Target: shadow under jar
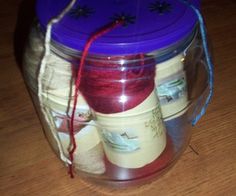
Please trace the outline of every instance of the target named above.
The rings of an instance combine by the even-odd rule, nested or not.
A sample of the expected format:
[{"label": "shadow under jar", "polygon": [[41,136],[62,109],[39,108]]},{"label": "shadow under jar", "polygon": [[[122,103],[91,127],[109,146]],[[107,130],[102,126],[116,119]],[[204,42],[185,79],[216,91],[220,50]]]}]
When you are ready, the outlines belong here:
[{"label": "shadow under jar", "polygon": [[[125,23],[99,38],[92,44],[82,70],[79,89],[80,93],[77,102],[74,123],[75,131],[74,136],[77,147],[74,153],[73,170],[80,176],[98,183],[121,187],[140,183],[144,183],[168,170],[179,157],[189,143],[191,135],[191,123],[203,105],[209,92],[208,86],[208,73],[197,18],[191,9],[179,1],[169,0],[164,10],[157,6],[159,1],[141,1],[139,7],[136,1],[108,1],[102,0],[99,4],[91,0],[77,2],[65,16],[53,26],[50,47],[50,51],[43,73],[39,79],[39,72],[44,52],[44,38],[47,25],[50,19],[61,12],[68,3],[68,0],[39,0],[36,4],[37,21],[32,27],[24,58],[24,76],[49,142],[58,156],[66,165],[70,164],[69,151],[71,144],[70,127],[71,115],[73,107],[76,76],[84,47],[88,38],[97,31],[111,22],[122,17]],[[191,1],[195,6],[199,7],[199,1]],[[41,92],[37,92],[40,84]]]}]

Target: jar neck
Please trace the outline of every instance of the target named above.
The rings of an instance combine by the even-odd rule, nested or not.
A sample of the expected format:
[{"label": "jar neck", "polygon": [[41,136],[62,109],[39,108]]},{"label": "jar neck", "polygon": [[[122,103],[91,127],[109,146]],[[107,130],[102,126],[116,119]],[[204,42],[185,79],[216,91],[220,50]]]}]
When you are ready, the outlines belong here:
[{"label": "jar neck", "polygon": [[[190,33],[183,39],[167,47],[159,49],[155,51],[152,51],[148,53],[145,53],[145,60],[155,58],[158,64],[169,59],[185,51],[192,43],[196,38],[198,34],[199,30],[198,28],[198,24],[196,24],[191,33]],[[53,40],[51,42],[51,51],[56,55],[65,60],[76,64],[78,63],[80,58],[81,58],[82,52],[77,50],[75,50],[64,45]],[[111,61],[111,58],[116,57],[117,57],[122,60],[122,57],[132,56],[137,54],[114,55],[98,54],[94,54],[90,53],[87,57],[88,60],[97,62],[100,61],[104,61],[104,59]]]}]

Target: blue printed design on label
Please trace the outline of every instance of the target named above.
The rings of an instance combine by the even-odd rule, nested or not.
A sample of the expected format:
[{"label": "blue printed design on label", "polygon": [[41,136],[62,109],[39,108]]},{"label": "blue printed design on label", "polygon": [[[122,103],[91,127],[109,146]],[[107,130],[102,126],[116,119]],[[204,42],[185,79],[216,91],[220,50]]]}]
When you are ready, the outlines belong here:
[{"label": "blue printed design on label", "polygon": [[175,101],[176,101],[184,96],[186,96],[187,89],[186,80],[184,76],[181,77],[176,79],[174,79],[170,80],[161,84],[157,87],[157,91],[159,99],[160,99],[160,103],[161,105],[171,103]]},{"label": "blue printed design on label", "polygon": [[103,139],[106,144],[114,150],[120,152],[132,152],[137,150],[140,149],[139,141],[137,136],[131,136],[134,135],[130,133],[125,131],[123,133],[119,133],[111,132],[103,130],[102,133]]}]

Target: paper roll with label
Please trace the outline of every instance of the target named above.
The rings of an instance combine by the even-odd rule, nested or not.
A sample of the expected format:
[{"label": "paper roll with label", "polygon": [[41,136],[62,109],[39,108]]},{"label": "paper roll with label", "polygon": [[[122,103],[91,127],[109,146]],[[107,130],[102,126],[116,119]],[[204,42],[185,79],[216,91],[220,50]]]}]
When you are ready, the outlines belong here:
[{"label": "paper roll with label", "polygon": [[162,63],[156,65],[156,77],[155,81],[158,95],[160,101],[161,109],[164,120],[169,120],[177,117],[183,114],[187,109],[188,103],[187,84],[186,79],[186,75],[184,69],[184,58],[183,54],[180,54]]},{"label": "paper roll with label", "polygon": [[[75,92],[70,88],[72,83],[71,74],[71,64],[60,58],[52,54],[48,59],[44,77],[42,84],[44,85],[43,100],[44,104],[51,113],[47,115],[52,115],[54,123],[58,131],[58,135],[64,152],[68,157],[68,150],[70,143],[69,131],[70,117],[73,102],[68,99],[70,98],[73,100],[70,92]],[[92,173],[98,174],[104,173],[105,169],[103,158],[103,152],[101,142],[96,128],[91,120],[91,115],[89,107],[85,101],[82,96],[79,96],[78,103],[76,110],[75,127],[76,132],[75,135],[76,140],[77,148],[74,155],[74,164],[76,169],[81,170]]]},{"label": "paper roll with label", "polygon": [[[44,118],[50,119],[51,125],[45,125],[45,132],[54,150],[59,151],[64,154],[68,157],[68,150],[70,143],[69,131],[68,127],[69,121],[68,114],[70,114],[72,106],[72,101],[69,108],[68,106],[70,95],[74,90],[69,88],[72,86],[72,67],[71,63],[58,56],[51,51],[50,55],[48,56],[42,82],[42,99],[47,117],[41,117]],[[86,124],[75,122],[77,130],[75,137],[78,148],[76,149],[74,159],[75,168],[84,171],[96,174],[101,174],[105,172],[105,167],[103,159],[103,153],[102,144],[93,121],[89,118],[91,117],[89,108],[82,96],[79,96],[77,108],[76,112],[77,120],[85,122]],[[40,65],[43,52],[43,37],[38,32],[33,29],[31,32],[30,43],[24,58],[24,64],[27,65],[27,69],[24,69],[24,73],[29,88],[32,89],[32,95],[34,98],[37,91],[38,66]],[[60,145],[55,140],[55,134],[59,139]],[[61,146],[63,151],[61,152]]]},{"label": "paper roll with label", "polygon": [[[76,169],[96,174],[101,174],[105,172],[105,165],[103,159],[104,156],[102,144],[95,124],[92,118],[90,110],[82,95],[78,97],[78,102],[75,115],[74,128],[75,126],[75,137],[77,146],[76,150],[74,154],[74,165]],[[64,99],[69,92],[69,88],[61,88],[57,90],[52,90],[48,91],[46,98],[44,102],[45,106],[49,108],[53,117],[54,121],[58,131],[58,135],[60,139],[64,153],[68,156],[68,151],[70,144],[69,126],[70,122],[70,116],[72,108],[72,103],[70,104],[70,108],[68,112],[68,100]]]},{"label": "paper roll with label", "polygon": [[95,113],[97,118],[97,122],[102,128],[101,132],[101,136],[103,139],[105,153],[109,161],[114,164],[120,167],[127,168],[140,168],[152,162],[159,157],[164,150],[166,145],[166,133],[165,128],[163,124],[161,113],[158,101],[155,90],[148,97],[148,98],[139,105],[132,109],[121,113],[111,114],[107,114]]}]

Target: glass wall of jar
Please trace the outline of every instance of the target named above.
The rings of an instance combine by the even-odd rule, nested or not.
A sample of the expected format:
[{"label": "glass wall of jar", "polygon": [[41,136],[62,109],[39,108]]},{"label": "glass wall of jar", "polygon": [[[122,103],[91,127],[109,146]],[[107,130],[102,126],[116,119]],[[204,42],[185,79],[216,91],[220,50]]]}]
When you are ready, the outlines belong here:
[{"label": "glass wall of jar", "polygon": [[[76,173],[89,179],[115,185],[127,185],[139,182],[145,182],[145,180],[161,174],[169,168],[178,158],[189,143],[191,135],[191,123],[203,105],[209,92],[208,85],[208,72],[198,25],[195,18],[193,27],[185,35],[164,47],[148,51],[133,53],[115,54],[116,51],[104,53],[90,52],[86,58],[80,80],[81,80],[79,88],[80,92],[77,102],[74,123],[75,131],[74,136],[77,148],[74,153],[73,168]],[[44,41],[45,29],[40,20],[32,28],[28,44],[25,51],[24,66],[24,77],[38,112],[47,137],[53,149],[67,166],[71,164],[69,156],[69,150],[71,146],[70,123],[75,96],[74,95],[76,75],[81,58],[82,50],[78,50],[60,42],[60,38],[52,38],[50,45],[50,51],[43,74],[39,80],[39,72],[42,59],[44,55]],[[40,84],[41,92],[37,92]]]},{"label": "glass wall of jar", "polygon": [[[75,170],[88,173],[105,180],[120,181],[134,180],[163,171],[167,167],[172,164],[187,146],[191,135],[191,122],[197,110],[205,100],[202,96],[207,93],[207,73],[201,41],[197,27],[188,39],[178,44],[162,51],[155,51],[144,55],[118,56],[100,56],[90,55],[87,59],[82,78],[81,96],[79,96],[75,123],[76,127],[76,132],[75,136],[78,148],[75,154]],[[69,129],[68,127],[73,99],[73,70],[76,71],[80,52],[75,56],[67,55],[68,51],[60,46],[56,48],[52,47],[52,52],[48,61],[44,79],[45,84],[44,101],[43,105],[47,110],[53,125],[48,124],[44,116],[40,114],[47,137],[53,148],[57,152],[59,157],[61,152],[68,158],[68,150],[70,143]],[[25,52],[24,73],[25,79],[40,115],[37,91],[37,75],[43,52],[43,35],[37,26],[32,29],[28,45]],[[76,53],[72,49],[69,53]],[[137,138],[143,138],[140,142]]]}]

